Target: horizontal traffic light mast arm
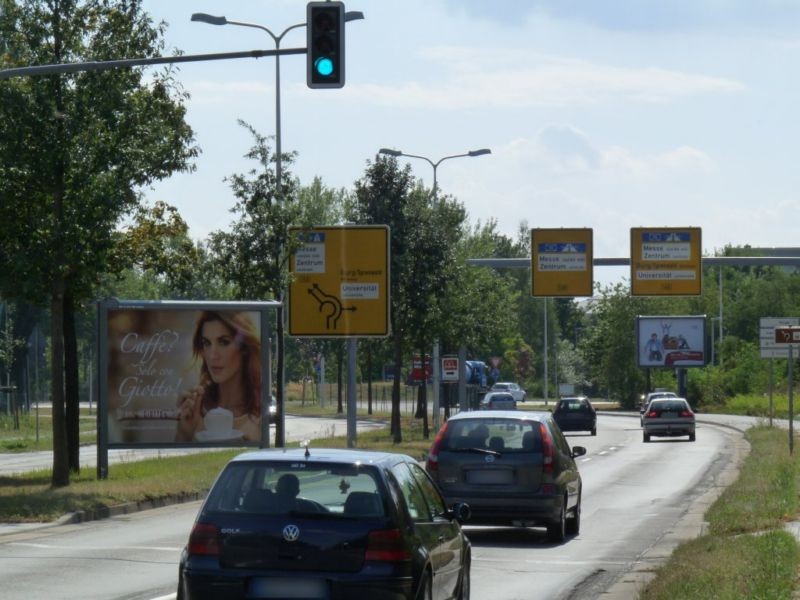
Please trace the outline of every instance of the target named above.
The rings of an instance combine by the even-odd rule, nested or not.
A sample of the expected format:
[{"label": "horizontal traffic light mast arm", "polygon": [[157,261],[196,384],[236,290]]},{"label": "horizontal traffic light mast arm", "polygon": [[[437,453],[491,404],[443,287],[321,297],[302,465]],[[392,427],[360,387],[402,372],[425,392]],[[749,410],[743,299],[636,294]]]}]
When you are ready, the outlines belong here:
[{"label": "horizontal traffic light mast arm", "polygon": [[245,58],[257,58],[269,56],[306,54],[307,48],[289,48],[291,49],[256,50],[236,52],[147,58],[61,64],[51,64],[16,68],[0,70],[0,80],[21,76],[28,76],[87,71],[98,71],[119,68],[153,65],[205,61]]},{"label": "horizontal traffic light mast arm", "polygon": [[[755,257],[732,256],[728,257],[701,257],[702,266],[791,266],[800,267],[800,256],[761,256]],[[531,257],[525,258],[473,258],[467,260],[468,264],[475,266],[482,266],[494,268],[531,268]],[[630,258],[593,258],[593,266],[630,266]]]}]

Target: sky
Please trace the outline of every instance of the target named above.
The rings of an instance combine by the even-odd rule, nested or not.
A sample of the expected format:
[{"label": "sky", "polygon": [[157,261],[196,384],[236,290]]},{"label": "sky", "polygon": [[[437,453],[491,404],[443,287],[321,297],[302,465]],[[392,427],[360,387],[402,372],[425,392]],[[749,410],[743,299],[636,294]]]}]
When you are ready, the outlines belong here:
[{"label": "sky", "polygon": [[[298,153],[290,171],[306,186],[318,175],[327,187],[352,189],[383,147],[438,160],[486,147],[492,154],[448,159],[437,166],[438,189],[463,203],[473,224],[496,220],[498,232],[517,238],[518,228],[592,228],[595,258],[629,258],[631,227],[700,227],[705,255],[727,246],[797,247],[800,224],[800,78],[800,2],[793,0],[456,0],[353,0],[345,10],[364,12],[364,19],[346,24],[346,85],[340,89],[308,89],[303,55],[280,58],[281,140],[283,151]],[[183,63],[176,76],[189,96],[187,118],[202,151],[192,173],[176,174],[146,191],[146,198],[176,205],[197,240],[230,224],[234,199],[225,177],[249,171],[255,164],[243,157],[254,141],[239,118],[269,137],[276,132],[275,58]],[[226,16],[228,20],[258,24],[278,35],[286,28],[305,21],[306,2],[294,0],[144,0],[144,8],[156,22],[166,21],[165,43],[189,55],[275,48],[274,40],[263,30],[230,25],[216,26],[189,21],[194,11]],[[428,188],[433,184],[433,166],[422,159],[400,158]],[[595,267],[594,280],[606,284],[629,277],[628,267]],[[282,48],[305,47],[305,28],[290,30],[280,43]]]}]

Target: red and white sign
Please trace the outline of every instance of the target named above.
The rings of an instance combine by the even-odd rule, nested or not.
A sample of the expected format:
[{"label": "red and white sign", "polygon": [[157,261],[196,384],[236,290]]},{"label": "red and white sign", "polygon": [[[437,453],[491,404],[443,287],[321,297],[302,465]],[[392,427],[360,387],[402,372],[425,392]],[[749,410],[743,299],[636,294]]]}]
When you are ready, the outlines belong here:
[{"label": "red and white sign", "polygon": [[441,374],[442,381],[458,381],[458,372],[459,362],[457,356],[445,356],[441,358]]}]

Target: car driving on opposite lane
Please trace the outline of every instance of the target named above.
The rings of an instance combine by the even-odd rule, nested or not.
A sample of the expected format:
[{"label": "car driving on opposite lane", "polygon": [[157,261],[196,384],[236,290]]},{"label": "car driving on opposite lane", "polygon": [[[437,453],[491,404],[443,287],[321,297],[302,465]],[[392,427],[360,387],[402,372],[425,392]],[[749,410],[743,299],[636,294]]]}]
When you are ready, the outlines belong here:
[{"label": "car driving on opposite lane", "polygon": [[658,398],[651,400],[646,411],[643,416],[643,442],[649,442],[652,436],[670,437],[687,435],[690,441],[695,441],[695,415],[686,399],[677,397],[673,398]]},{"label": "car driving on opposite lane", "polygon": [[526,391],[516,383],[510,382],[497,382],[490,389],[491,392],[506,392],[511,394],[514,398],[516,402],[525,402],[527,399]]},{"label": "car driving on opposite lane", "polygon": [[178,600],[266,598],[293,598],[339,600],[358,598],[427,599],[469,599],[471,547],[458,522],[469,517],[469,508],[463,504],[448,508],[432,480],[413,458],[399,454],[351,450],[300,449],[263,450],[241,454],[230,461],[219,475],[200,510],[180,560]]},{"label": "car driving on opposite lane", "polygon": [[578,534],[580,529],[582,482],[574,458],[586,453],[585,448],[577,446],[571,449],[549,412],[515,411],[473,411],[459,413],[449,419],[441,428],[429,452],[426,469],[439,486],[448,503],[468,503],[471,511],[470,524],[495,525],[546,526],[550,542],[563,542],[567,533]]},{"label": "car driving on opposite lane", "polygon": [[517,408],[517,402],[511,394],[506,392],[493,392],[489,391],[480,402],[480,409],[485,410],[513,410]]}]

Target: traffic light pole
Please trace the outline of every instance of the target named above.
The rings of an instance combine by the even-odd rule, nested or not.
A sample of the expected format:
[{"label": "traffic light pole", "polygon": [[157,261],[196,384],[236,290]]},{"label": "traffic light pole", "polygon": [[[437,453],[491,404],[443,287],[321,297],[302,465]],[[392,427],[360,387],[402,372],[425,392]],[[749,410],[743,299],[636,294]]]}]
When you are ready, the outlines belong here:
[{"label": "traffic light pole", "polygon": [[290,48],[292,49],[258,50],[224,53],[131,59],[63,64],[49,64],[0,70],[0,80],[16,77],[78,72],[89,71],[99,71],[120,68],[166,64],[245,58],[259,58],[269,56],[306,54],[307,48]]}]

